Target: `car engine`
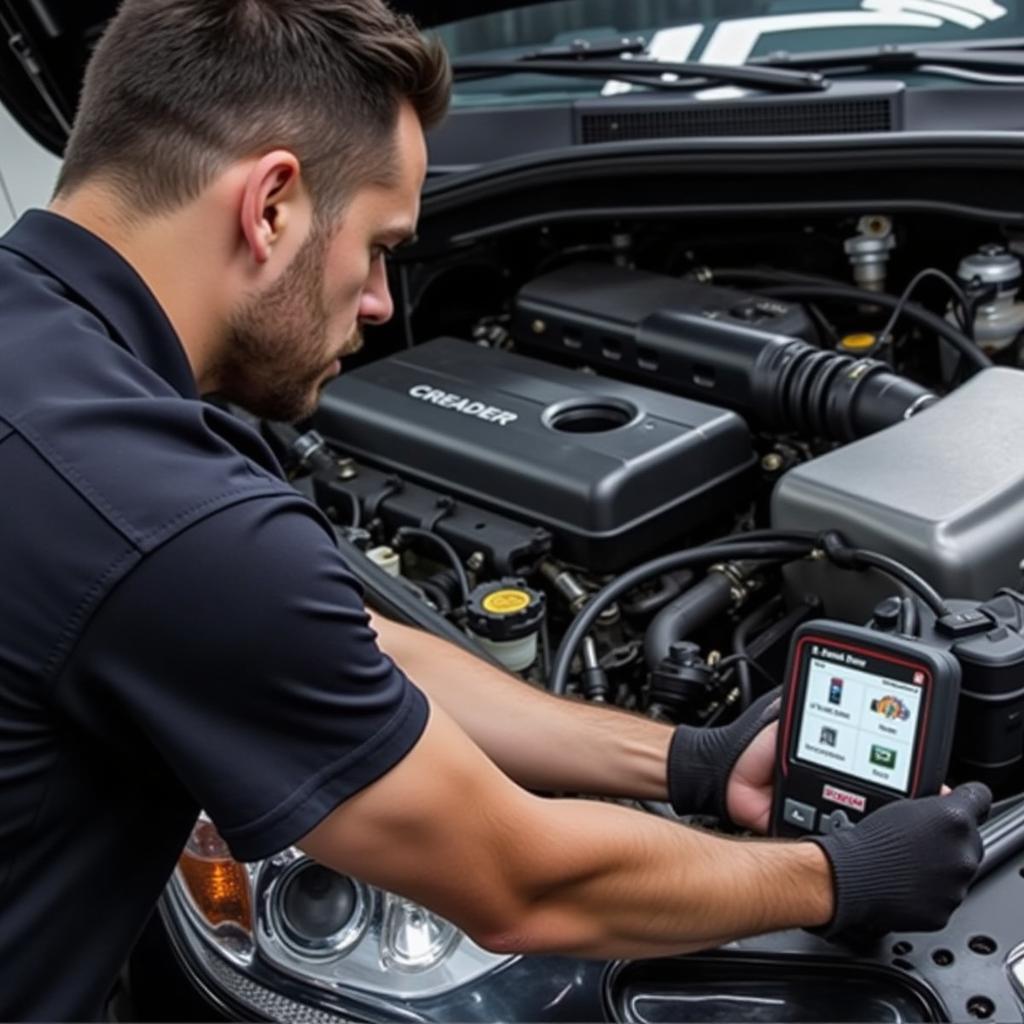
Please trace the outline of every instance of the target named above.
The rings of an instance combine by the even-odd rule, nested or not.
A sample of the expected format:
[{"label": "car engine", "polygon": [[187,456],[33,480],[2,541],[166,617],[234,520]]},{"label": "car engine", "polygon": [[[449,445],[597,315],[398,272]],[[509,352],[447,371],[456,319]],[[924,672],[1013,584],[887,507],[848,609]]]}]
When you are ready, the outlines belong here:
[{"label": "car engine", "polygon": [[[750,668],[778,677],[789,634],[803,619],[820,614],[868,624],[888,598],[912,598],[905,584],[870,567],[840,567],[820,555],[777,561],[744,557],[644,575],[617,600],[608,601],[562,668],[555,655],[582,608],[616,581],[675,550],[744,537],[757,527],[812,537],[836,530],[848,543],[897,560],[950,598],[984,600],[1019,582],[1024,551],[1024,455],[1017,440],[1024,425],[1024,375],[1016,367],[1021,345],[1020,261],[1006,245],[983,245],[960,260],[958,280],[916,276],[902,298],[880,290],[898,234],[888,218],[867,217],[843,247],[854,283],[784,271],[715,272],[701,266],[681,276],[639,267],[627,258],[576,258],[572,249],[507,293],[500,312],[468,322],[447,318],[449,333],[369,359],[326,387],[312,433],[293,439],[290,456],[301,477],[305,448],[330,453],[310,477],[317,501],[357,548],[479,647],[537,685],[551,685],[552,664],[563,673],[552,688],[678,721],[714,722],[751,699]],[[999,699],[990,728],[1015,730],[1014,766],[1024,760],[1023,701]],[[972,757],[973,774],[997,786],[1008,777],[1006,764],[985,766]],[[932,307],[913,302],[918,287],[933,297],[943,287]]]}]

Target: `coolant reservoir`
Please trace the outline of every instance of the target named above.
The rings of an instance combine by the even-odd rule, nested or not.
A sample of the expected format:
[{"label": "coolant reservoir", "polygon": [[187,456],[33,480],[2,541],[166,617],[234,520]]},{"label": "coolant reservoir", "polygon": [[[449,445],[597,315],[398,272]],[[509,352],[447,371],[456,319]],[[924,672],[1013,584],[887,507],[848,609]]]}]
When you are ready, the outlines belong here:
[{"label": "coolant reservoir", "polygon": [[513,672],[526,671],[537,658],[539,633],[546,614],[545,594],[527,587],[522,579],[508,578],[477,587],[471,595],[467,608],[467,623],[469,631],[476,639],[503,667]]},{"label": "coolant reservoir", "polygon": [[987,244],[960,262],[957,273],[958,278],[964,286],[980,283],[998,288],[992,302],[979,307],[976,311],[973,327],[974,337],[979,347],[991,354],[999,352],[1013,344],[1024,328],[1024,303],[1017,301],[1022,275],[1022,266],[1019,258],[999,244]]}]

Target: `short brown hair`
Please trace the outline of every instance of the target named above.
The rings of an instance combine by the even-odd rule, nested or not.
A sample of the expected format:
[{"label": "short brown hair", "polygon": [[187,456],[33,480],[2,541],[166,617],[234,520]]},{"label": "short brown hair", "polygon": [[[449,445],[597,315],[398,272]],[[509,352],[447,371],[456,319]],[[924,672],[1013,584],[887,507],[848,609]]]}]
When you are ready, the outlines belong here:
[{"label": "short brown hair", "polygon": [[57,185],[57,195],[69,193],[88,179],[103,175],[139,213],[163,213],[195,198],[228,162],[281,147],[295,152],[319,212],[339,209],[348,194],[372,180],[385,178],[393,165],[393,133],[401,100],[412,102],[426,130],[442,120],[450,99],[452,71],[441,43],[424,37],[409,17],[395,13],[383,0],[124,0],[97,47],[86,73],[82,96]]}]

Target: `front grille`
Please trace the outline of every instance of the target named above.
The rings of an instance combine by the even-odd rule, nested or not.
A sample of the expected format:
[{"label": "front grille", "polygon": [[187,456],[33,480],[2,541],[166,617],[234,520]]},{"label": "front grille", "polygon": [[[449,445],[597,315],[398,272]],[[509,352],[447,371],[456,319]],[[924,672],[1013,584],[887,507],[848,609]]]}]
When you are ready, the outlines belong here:
[{"label": "front grille", "polygon": [[759,136],[814,134],[846,134],[868,132],[887,132],[893,130],[893,106],[889,99],[874,99],[762,103],[724,106],[713,101],[661,110],[621,111],[581,115],[579,139],[585,145],[620,141],[688,137]]}]

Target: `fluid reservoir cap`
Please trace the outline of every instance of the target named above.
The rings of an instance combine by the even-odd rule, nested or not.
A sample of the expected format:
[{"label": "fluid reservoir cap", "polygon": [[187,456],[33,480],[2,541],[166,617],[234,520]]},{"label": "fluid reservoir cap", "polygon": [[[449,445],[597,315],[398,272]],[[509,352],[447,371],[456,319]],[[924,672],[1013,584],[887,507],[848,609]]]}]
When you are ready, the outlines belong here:
[{"label": "fluid reservoir cap", "polygon": [[969,282],[977,278],[985,285],[999,285],[1001,290],[1005,290],[1009,285],[1018,283],[1022,273],[1022,266],[1019,258],[1008,251],[1003,246],[996,244],[988,244],[979,248],[977,252],[963,259],[958,267],[957,276],[962,282]]},{"label": "fluid reservoir cap", "polygon": [[840,345],[841,351],[861,353],[868,351],[874,347],[877,341],[877,336],[870,333],[856,333],[845,336],[841,341]]},{"label": "fluid reservoir cap", "polygon": [[537,632],[545,614],[545,595],[527,586],[524,580],[517,578],[506,578],[478,586],[469,597],[467,625],[474,634],[495,641],[508,641],[520,639]]}]

